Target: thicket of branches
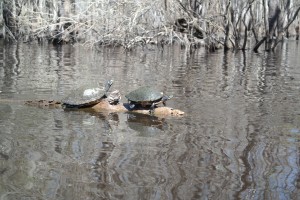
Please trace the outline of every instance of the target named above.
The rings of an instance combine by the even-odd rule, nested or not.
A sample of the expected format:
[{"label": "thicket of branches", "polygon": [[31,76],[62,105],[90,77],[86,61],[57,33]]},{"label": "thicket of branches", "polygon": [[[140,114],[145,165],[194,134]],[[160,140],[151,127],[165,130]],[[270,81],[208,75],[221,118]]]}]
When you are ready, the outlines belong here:
[{"label": "thicket of branches", "polygon": [[[2,36],[11,41],[21,40],[26,41],[50,41],[54,43],[80,42],[88,46],[101,45],[120,45],[126,48],[131,48],[137,45],[155,44],[160,45],[179,43],[189,48],[203,45],[211,50],[220,48],[229,49],[252,49],[256,51],[263,43],[266,50],[273,50],[283,38],[293,35],[299,36],[299,24],[298,13],[300,9],[300,0],[177,0],[62,0],[1,0],[0,5],[0,13],[4,17],[0,18],[0,30]],[[256,41],[251,47],[248,38],[252,38]]]}]

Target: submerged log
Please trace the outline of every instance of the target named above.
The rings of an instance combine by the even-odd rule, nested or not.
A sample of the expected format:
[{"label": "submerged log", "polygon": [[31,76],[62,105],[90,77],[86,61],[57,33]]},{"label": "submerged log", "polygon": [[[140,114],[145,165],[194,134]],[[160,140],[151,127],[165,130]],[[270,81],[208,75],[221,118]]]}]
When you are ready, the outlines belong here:
[{"label": "submerged log", "polygon": [[47,101],[49,100],[33,100],[31,101],[25,101],[25,105],[34,106],[44,108],[62,108],[62,106],[61,102],[53,100]]}]

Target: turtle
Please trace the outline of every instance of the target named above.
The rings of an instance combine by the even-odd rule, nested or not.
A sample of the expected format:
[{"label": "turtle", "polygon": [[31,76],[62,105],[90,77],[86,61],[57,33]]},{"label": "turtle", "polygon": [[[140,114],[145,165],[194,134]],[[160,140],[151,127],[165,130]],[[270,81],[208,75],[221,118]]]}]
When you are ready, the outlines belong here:
[{"label": "turtle", "polygon": [[84,108],[91,107],[95,105],[101,101],[102,99],[107,98],[107,93],[113,83],[113,80],[109,80],[105,82],[105,84],[104,88],[94,87],[86,88],[88,87],[82,87],[78,89],[73,91],[66,97],[62,100],[62,104],[63,108]]},{"label": "turtle", "polygon": [[132,91],[126,95],[124,96],[128,99],[130,106],[129,104],[130,110],[139,106],[143,108],[150,108],[150,110],[153,110],[157,104],[158,105],[159,103],[163,103],[164,107],[166,105],[166,101],[172,98],[173,97],[172,95],[170,96],[164,95],[163,92],[160,91],[150,86],[144,86]]},{"label": "turtle", "polygon": [[112,92],[107,96],[107,101],[108,101],[110,105],[115,105],[119,104],[119,102],[121,99],[121,95],[119,91],[120,90],[116,90]]}]

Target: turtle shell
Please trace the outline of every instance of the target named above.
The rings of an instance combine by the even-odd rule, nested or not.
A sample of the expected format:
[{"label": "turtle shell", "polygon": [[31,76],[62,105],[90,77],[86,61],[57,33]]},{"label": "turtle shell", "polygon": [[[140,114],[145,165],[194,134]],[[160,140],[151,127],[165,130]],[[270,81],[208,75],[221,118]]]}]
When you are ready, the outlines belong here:
[{"label": "turtle shell", "polygon": [[107,97],[107,93],[113,83],[113,80],[109,80],[105,82],[105,84],[104,88],[94,87],[82,87],[74,91],[64,99],[62,100],[63,106],[63,107],[68,108],[80,108],[89,107],[93,106],[101,101],[102,99]]},{"label": "turtle shell", "polygon": [[102,99],[106,97],[106,90],[102,88],[97,88],[99,87],[91,88],[83,87],[71,92],[67,97],[62,100],[63,106],[65,106],[67,108],[80,108],[89,107],[94,105],[100,102],[101,100]]},{"label": "turtle shell", "polygon": [[154,102],[159,100],[163,97],[163,93],[160,91],[152,87],[148,86],[143,86],[145,87],[141,87],[133,91],[126,95],[125,96],[129,101],[138,103],[147,102]]}]

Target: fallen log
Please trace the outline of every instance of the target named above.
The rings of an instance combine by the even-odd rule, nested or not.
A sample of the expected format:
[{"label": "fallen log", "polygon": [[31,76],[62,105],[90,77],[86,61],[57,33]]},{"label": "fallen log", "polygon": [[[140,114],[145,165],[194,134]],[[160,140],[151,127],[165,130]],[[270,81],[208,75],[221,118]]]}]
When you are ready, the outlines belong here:
[{"label": "fallen log", "polygon": [[[177,116],[182,116],[185,114],[183,111],[169,107],[163,107],[165,106],[153,108],[152,113],[150,109],[130,109],[129,103],[125,103],[111,104],[107,99],[103,99],[102,101],[92,107],[88,108],[69,108],[64,110],[66,110],[70,111],[75,110],[83,110],[89,112],[102,112],[111,113],[124,112],[141,113],[139,114],[153,115],[158,117]],[[47,101],[49,100],[32,100],[30,101],[25,101],[25,105],[33,106],[41,108],[59,108],[64,109],[62,105],[62,103],[58,101],[53,100]]]},{"label": "fallen log", "polygon": [[128,103],[121,103],[114,105],[110,104],[107,100],[104,100],[92,107],[90,108],[97,112],[105,111],[112,112],[131,112],[144,114],[158,116],[158,117],[175,116],[180,116],[184,115],[184,112],[180,110],[171,108],[169,107],[161,106],[163,107],[157,107],[152,110],[152,111],[149,109],[130,109],[130,107]]}]

